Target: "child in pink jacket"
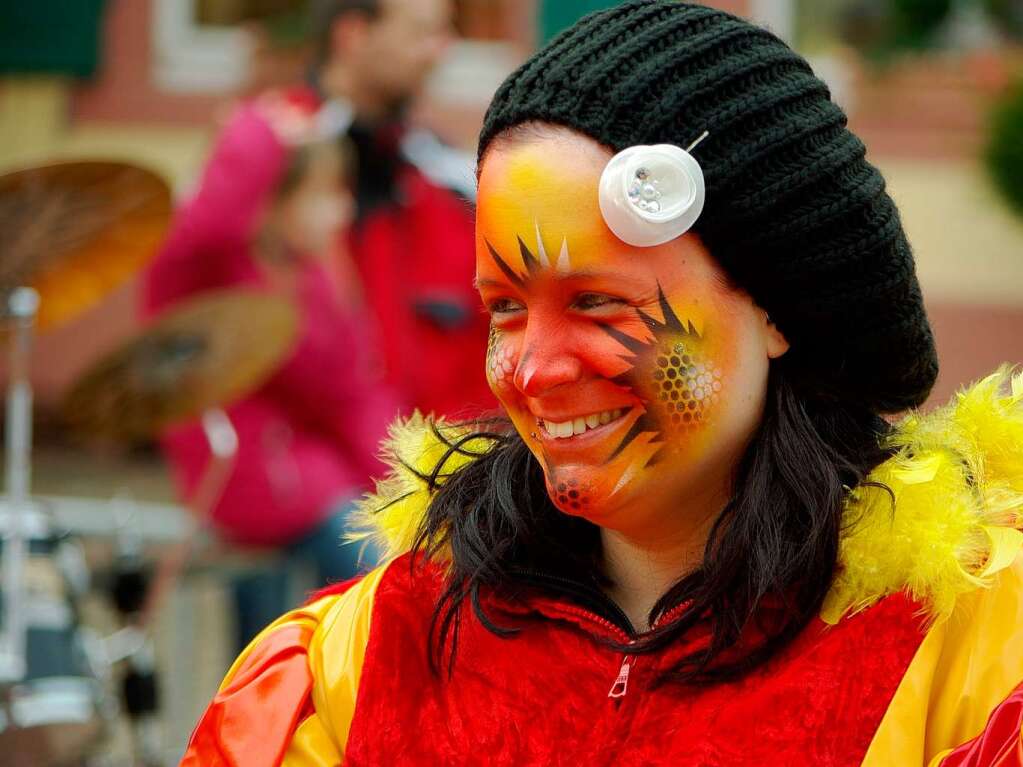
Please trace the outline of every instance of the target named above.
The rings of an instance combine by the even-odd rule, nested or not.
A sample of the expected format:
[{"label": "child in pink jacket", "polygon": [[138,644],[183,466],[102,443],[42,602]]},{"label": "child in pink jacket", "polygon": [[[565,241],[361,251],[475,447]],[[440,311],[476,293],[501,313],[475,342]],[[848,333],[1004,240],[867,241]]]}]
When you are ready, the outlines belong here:
[{"label": "child in pink jacket", "polygon": [[[373,373],[373,336],[360,306],[357,277],[338,247],[352,204],[344,183],[344,158],[338,141],[316,136],[315,102],[301,94],[264,96],[237,109],[218,138],[194,196],[179,211],[164,246],[145,276],[144,312],[150,316],[199,293],[233,287],[260,288],[292,298],[300,315],[300,331],[294,347],[273,376],[260,388],[225,409],[240,439],[236,464],[223,495],[212,512],[212,526],[224,539],[240,544],[282,548],[285,571],[301,558],[315,564],[320,581],[345,579],[356,573],[357,547],[340,541],[349,502],[364,490],[377,467],[376,448],[395,412],[395,402]],[[283,572],[256,573],[235,583],[239,609],[239,642],[243,643],[286,607],[287,580]],[[209,449],[198,421],[170,428],[161,442],[183,499],[193,492],[209,459]]]}]

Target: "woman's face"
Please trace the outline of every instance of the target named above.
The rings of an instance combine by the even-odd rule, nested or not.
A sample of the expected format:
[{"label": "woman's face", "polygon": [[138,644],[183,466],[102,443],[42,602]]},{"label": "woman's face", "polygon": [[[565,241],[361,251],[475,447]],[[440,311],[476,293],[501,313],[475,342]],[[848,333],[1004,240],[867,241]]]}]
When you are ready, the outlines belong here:
[{"label": "woman's face", "polygon": [[496,144],[486,155],[480,172],[476,242],[477,282],[493,323],[486,364],[490,385],[545,472],[549,495],[559,509],[617,531],[664,526],[688,504],[719,504],[728,496],[731,474],[762,416],[770,357],[783,354],[788,345],[748,295],[734,288],[696,235],[688,234],[661,246],[640,249],[620,241],[605,225],[598,205],[598,181],[612,154],[592,140],[565,129],[552,128],[533,139]]}]

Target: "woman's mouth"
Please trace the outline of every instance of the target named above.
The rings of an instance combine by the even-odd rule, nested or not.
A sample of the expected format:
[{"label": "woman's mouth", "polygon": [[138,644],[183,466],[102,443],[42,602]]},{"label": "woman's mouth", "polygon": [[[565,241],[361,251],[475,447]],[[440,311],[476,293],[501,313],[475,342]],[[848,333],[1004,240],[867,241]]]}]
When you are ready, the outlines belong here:
[{"label": "woman's mouth", "polygon": [[554,439],[568,439],[616,422],[622,418],[623,414],[627,413],[632,409],[619,409],[605,410],[562,421],[556,421],[545,419],[538,419],[546,435]]}]

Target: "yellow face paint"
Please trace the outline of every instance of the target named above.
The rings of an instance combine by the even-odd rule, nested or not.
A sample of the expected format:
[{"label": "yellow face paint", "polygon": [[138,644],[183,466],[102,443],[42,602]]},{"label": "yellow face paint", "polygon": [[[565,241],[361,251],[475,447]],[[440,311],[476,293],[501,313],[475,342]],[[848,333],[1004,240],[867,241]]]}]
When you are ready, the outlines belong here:
[{"label": "yellow face paint", "polygon": [[[549,154],[541,145],[524,145],[520,156],[510,157],[508,153],[498,153],[487,159],[493,170],[480,177],[479,198],[487,201],[477,211],[477,237],[486,237],[494,248],[506,258],[509,265],[521,272],[527,269],[521,251],[522,245],[526,246],[542,267],[552,267],[561,272],[591,268],[600,260],[600,256],[625,251],[628,247],[614,236],[604,223],[597,203],[596,192],[600,174],[567,153]],[[591,191],[594,204],[580,208],[565,203],[579,197],[582,190]],[[532,190],[528,196],[520,194],[523,189]]]}]

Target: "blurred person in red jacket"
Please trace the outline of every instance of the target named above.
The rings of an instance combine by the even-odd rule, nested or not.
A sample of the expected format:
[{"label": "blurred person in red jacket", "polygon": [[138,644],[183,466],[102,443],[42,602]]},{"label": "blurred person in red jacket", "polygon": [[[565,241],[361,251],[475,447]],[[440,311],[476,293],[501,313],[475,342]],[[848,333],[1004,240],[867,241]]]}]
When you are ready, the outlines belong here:
[{"label": "blurred person in red jacket", "polygon": [[477,363],[485,348],[488,329],[486,318],[474,289],[474,228],[472,204],[475,188],[472,157],[445,146],[427,131],[408,127],[407,111],[453,37],[451,0],[322,0],[313,3],[313,25],[318,38],[312,78],[325,103],[325,111],[349,138],[356,156],[355,221],[348,233],[349,246],[363,282],[367,304],[378,328],[386,379],[399,394],[403,409],[469,417],[496,405]]},{"label": "blurred person in red jacket", "polygon": [[[362,307],[357,274],[344,250],[341,234],[351,217],[352,196],[343,183],[343,152],[334,135],[324,137],[316,100],[299,93],[270,93],[238,107],[219,135],[194,196],[180,208],[165,244],[145,275],[144,312],[150,316],[198,293],[236,287],[256,287],[292,298],[299,312],[300,332],[289,357],[262,388],[225,409],[240,439],[235,467],[209,520],[220,537],[240,545],[281,548],[283,561],[238,577],[233,585],[238,609],[238,642],[243,644],[289,604],[290,577],[298,563],[314,565],[320,584],[355,575],[360,547],[341,542],[349,503],[363,492],[378,469],[377,446],[398,406],[373,369],[381,367],[371,359],[376,343]],[[182,498],[192,496],[211,457],[201,425],[193,421],[171,429],[161,440]]]}]

